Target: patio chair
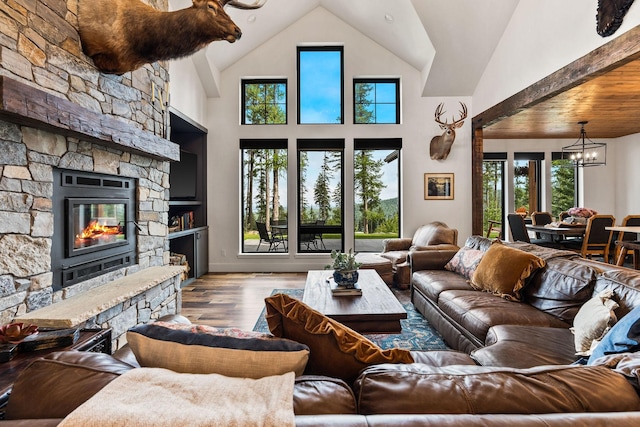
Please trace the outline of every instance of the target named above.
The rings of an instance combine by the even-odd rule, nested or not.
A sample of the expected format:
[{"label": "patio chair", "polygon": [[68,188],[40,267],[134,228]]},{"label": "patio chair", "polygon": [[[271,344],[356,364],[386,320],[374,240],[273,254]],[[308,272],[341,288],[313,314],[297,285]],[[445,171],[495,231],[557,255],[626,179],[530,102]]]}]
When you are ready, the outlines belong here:
[{"label": "patio chair", "polygon": [[286,252],[286,241],[281,238],[282,237],[275,236],[267,230],[266,224],[263,222],[255,222],[259,233],[260,239],[258,246],[255,251],[259,251],[260,245],[263,243],[268,243],[269,247],[268,251],[275,251],[281,244]]},{"label": "patio chair", "polygon": [[598,215],[592,216],[588,219],[584,237],[582,242],[567,240],[562,245],[564,248],[573,250],[580,253],[583,258],[592,258],[593,255],[598,255],[603,257],[605,263],[611,262],[609,258],[610,246],[613,232],[605,229],[605,227],[612,227],[615,223],[615,217],[611,215]]},{"label": "patio chair", "polygon": [[523,216],[519,214],[515,213],[511,213],[507,215],[508,224],[510,228],[512,237],[514,241],[518,241],[535,244],[540,246],[556,248],[561,246],[552,241],[544,239],[531,239],[526,228],[525,222]]}]

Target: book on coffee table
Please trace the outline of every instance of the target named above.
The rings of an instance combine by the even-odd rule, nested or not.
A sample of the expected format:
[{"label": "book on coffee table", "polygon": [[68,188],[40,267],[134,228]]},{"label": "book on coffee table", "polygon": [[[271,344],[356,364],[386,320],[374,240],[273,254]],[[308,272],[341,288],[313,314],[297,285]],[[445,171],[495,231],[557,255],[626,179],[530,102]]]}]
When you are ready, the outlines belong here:
[{"label": "book on coffee table", "polygon": [[362,290],[357,283],[352,287],[348,287],[342,286],[337,284],[333,278],[334,277],[328,277],[326,280],[329,285],[331,289],[332,295],[337,296],[362,296]]}]

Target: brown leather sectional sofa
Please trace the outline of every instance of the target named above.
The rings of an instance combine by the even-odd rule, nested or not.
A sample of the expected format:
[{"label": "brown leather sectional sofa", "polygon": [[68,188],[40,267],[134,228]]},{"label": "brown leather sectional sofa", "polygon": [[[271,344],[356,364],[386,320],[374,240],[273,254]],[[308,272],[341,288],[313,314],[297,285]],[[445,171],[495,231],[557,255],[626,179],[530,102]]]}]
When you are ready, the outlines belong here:
[{"label": "brown leather sectional sofa", "polygon": [[[578,311],[583,304],[603,290],[611,289],[619,306],[614,312],[619,320],[640,303],[640,272],[626,268],[584,259],[568,251],[545,248],[531,244],[517,242],[505,244],[537,255],[546,260],[546,265],[532,274],[522,292],[522,302],[511,301],[494,294],[475,290],[464,277],[443,267],[455,255],[455,251],[423,252],[412,252],[409,259],[412,267],[411,296],[414,305],[443,336],[447,344],[454,349],[467,353],[481,365],[522,368],[551,364],[570,364],[577,360],[574,338],[570,328]],[[465,247],[486,251],[493,241],[479,236],[470,236],[465,243]]]},{"label": "brown leather sectional sofa", "polygon": [[[443,335],[450,346],[459,351],[411,352],[415,363],[374,365],[364,369],[353,383],[322,375],[302,375],[296,379],[293,400],[296,426],[484,426],[488,425],[509,426],[640,426],[640,352],[606,356],[593,365],[570,364],[576,359],[572,335],[568,328],[582,304],[602,289],[614,288],[620,306],[615,312],[621,317],[640,303],[640,275],[635,271],[580,259],[532,245],[516,244],[519,249],[533,252],[546,259],[546,266],[535,273],[523,289],[523,302],[516,302],[474,289],[460,276],[443,268],[456,250],[437,250],[410,254],[413,268],[412,291],[414,304]],[[127,347],[114,355],[74,352],[54,353],[28,367],[15,383],[7,408],[5,421],[0,421],[0,426],[56,426],[74,409],[120,375],[138,366],[135,355]],[[487,251],[491,241],[473,236],[465,244]]]},{"label": "brown leather sectional sofa", "polygon": [[[616,370],[601,366],[545,366],[525,370],[477,366],[466,354],[450,351],[434,351],[417,358],[420,363],[375,365],[365,369],[352,386],[339,379],[322,376],[301,376],[296,379],[293,398],[296,426],[450,426],[457,425],[484,426],[488,425],[521,426],[573,426],[578,425],[601,426],[636,426],[640,421],[640,399],[632,384],[637,384],[640,358],[630,354],[617,365],[625,368]],[[7,421],[0,421],[2,426],[56,426],[74,409],[120,375],[135,367],[110,355],[72,351],[55,353],[33,363],[15,384],[7,409]],[[189,419],[184,419],[184,426],[189,425]]]}]

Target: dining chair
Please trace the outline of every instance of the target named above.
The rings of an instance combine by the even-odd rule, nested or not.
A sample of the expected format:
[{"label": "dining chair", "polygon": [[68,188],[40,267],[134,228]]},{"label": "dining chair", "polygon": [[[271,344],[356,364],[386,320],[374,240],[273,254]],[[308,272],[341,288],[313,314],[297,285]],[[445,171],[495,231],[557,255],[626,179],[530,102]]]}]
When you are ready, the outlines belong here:
[{"label": "dining chair", "polygon": [[255,252],[259,251],[260,245],[263,243],[268,243],[269,247],[268,251],[272,251],[277,249],[282,244],[286,251],[286,243],[281,237],[275,236],[267,230],[266,223],[262,222],[256,222],[256,226],[259,232],[260,240]]},{"label": "dining chair", "polygon": [[[316,233],[314,237],[315,237],[316,241],[316,246],[319,247],[318,244],[318,240],[324,250],[326,247],[323,240],[323,233],[319,232],[320,233]],[[325,224],[326,221],[324,220],[317,220],[315,224],[321,226]]]},{"label": "dining chair", "polygon": [[598,255],[602,257],[606,263],[610,262],[609,256],[610,250],[610,246],[613,232],[605,229],[605,227],[612,227],[615,223],[615,217],[611,215],[603,215],[597,214],[588,218],[584,237],[581,242],[568,240],[563,242],[562,245],[564,248],[573,250],[580,253],[583,258],[592,258],[593,255]]},{"label": "dining chair", "polygon": [[[541,211],[536,211],[531,214],[532,224],[535,225],[545,225],[551,223],[553,219],[550,213]],[[536,237],[537,239],[541,239],[542,238],[540,233],[536,233]]]},{"label": "dining chair", "polygon": [[512,237],[514,241],[520,241],[528,243],[536,244],[542,246],[548,247],[559,248],[559,245],[552,241],[544,239],[531,239],[526,228],[525,221],[523,217],[519,214],[515,213],[511,213],[507,215],[507,218],[511,232]]},{"label": "dining chair", "polygon": [[[624,241],[629,242],[638,240],[638,236],[637,233],[621,232],[613,232],[611,248],[614,250],[614,255],[613,259],[617,260],[620,254],[620,247],[614,243],[617,241]],[[621,221],[621,226],[640,226],[640,215],[628,215]],[[635,256],[635,251],[631,251],[630,255]],[[635,259],[633,263],[637,262]]]}]

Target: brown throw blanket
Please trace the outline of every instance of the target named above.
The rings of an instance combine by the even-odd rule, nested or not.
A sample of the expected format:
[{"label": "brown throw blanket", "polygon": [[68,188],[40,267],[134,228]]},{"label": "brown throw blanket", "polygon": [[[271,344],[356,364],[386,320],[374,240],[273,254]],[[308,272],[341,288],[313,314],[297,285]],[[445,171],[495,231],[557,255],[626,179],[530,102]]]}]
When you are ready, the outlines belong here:
[{"label": "brown throw blanket", "polygon": [[293,399],[294,373],[255,379],[225,377],[217,374],[185,374],[159,368],[137,368],[124,374],[109,384],[66,417],[59,426],[67,427],[150,426],[156,427],[165,426],[294,426]]}]

